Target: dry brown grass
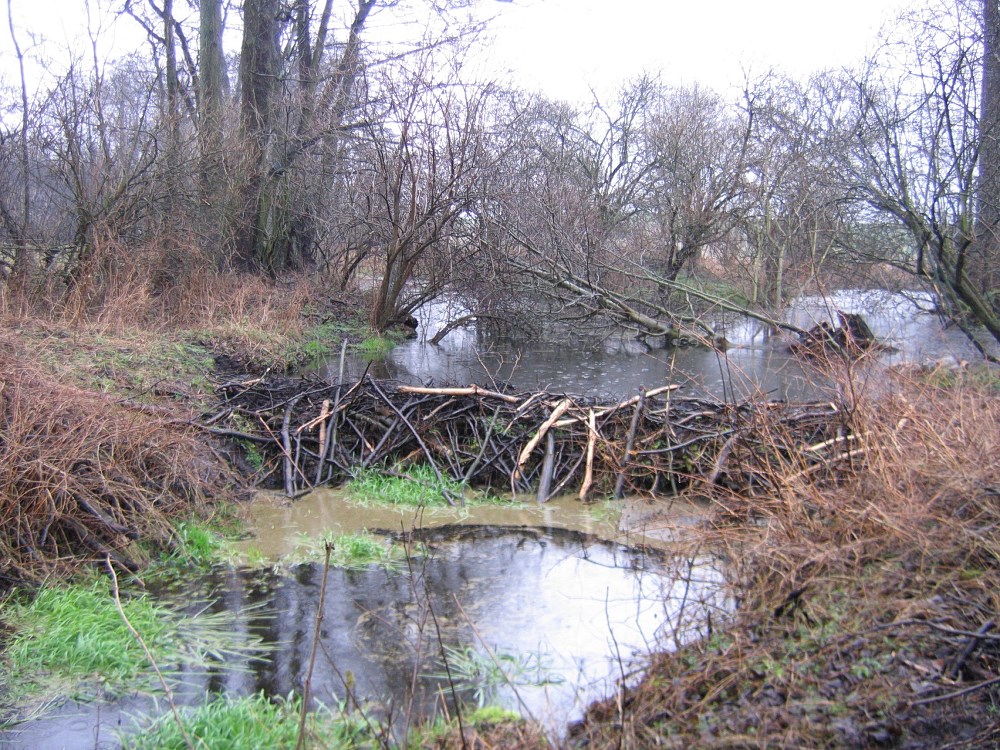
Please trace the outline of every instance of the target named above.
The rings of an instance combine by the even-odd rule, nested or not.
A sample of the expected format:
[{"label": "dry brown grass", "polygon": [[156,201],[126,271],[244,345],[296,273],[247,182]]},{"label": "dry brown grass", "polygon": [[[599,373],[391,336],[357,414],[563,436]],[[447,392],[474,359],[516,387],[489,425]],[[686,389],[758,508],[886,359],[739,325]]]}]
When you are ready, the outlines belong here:
[{"label": "dry brown grass", "polygon": [[724,631],[678,651],[656,657],[643,683],[591,709],[572,744],[593,747],[997,747],[1000,698],[994,679],[1000,671],[1000,644],[995,637],[982,639],[964,660],[960,657],[972,633],[996,618],[1000,608],[1000,403],[995,388],[961,384],[944,389],[900,378],[876,398],[857,398],[849,409],[849,428],[863,439],[845,445],[827,471],[805,474],[795,458],[772,463],[767,483],[780,490],[760,499],[713,492],[718,521],[695,540],[723,554],[739,605]]},{"label": "dry brown grass", "polygon": [[28,362],[28,354],[7,336],[0,346],[0,551],[3,562],[0,587],[39,580],[55,573],[64,573],[90,562],[101,562],[108,553],[128,568],[135,567],[136,539],[154,546],[169,542],[169,517],[189,515],[204,507],[210,487],[222,485],[217,465],[205,458],[205,448],[191,428],[158,409],[124,406],[111,398],[56,381]]},{"label": "dry brown grass", "polygon": [[172,247],[168,252],[157,243],[129,248],[112,241],[99,241],[86,258],[78,263],[71,274],[54,268],[21,288],[0,287],[0,313],[9,317],[91,326],[110,333],[142,327],[157,330],[165,328],[208,328],[231,321],[250,321],[263,328],[296,324],[306,304],[322,296],[324,292],[314,274],[301,274],[276,282],[261,275],[243,274],[218,269],[212,259],[203,257],[196,246]]},{"label": "dry brown grass", "polygon": [[176,327],[209,328],[222,322],[235,322],[252,321],[254,325],[266,329],[277,326],[299,325],[304,306],[319,294],[318,288],[309,276],[303,275],[276,282],[263,276],[226,273],[202,269],[185,277],[182,283],[176,283],[166,288],[157,301],[157,315],[169,325]]},{"label": "dry brown grass", "polygon": [[329,291],[316,274],[303,273],[276,280],[260,275],[220,271],[212,260],[202,257],[196,247],[173,246],[169,252],[155,244],[127,249],[112,242],[103,242],[80,264],[74,277],[55,269],[18,288],[0,284],[0,318],[18,325],[47,325],[93,335],[127,337],[139,332],[164,336],[180,333],[200,340],[254,369],[289,365],[289,356],[307,335],[308,328],[331,315],[344,318],[359,317],[357,301],[347,304]]},{"label": "dry brown grass", "polygon": [[136,539],[155,543],[167,540],[167,517],[201,504],[217,477],[218,465],[206,457],[207,447],[183,421],[194,414],[177,412],[181,404],[203,409],[209,396],[211,359],[202,344],[250,366],[286,366],[301,346],[308,306],[320,312],[308,321],[314,324],[329,307],[329,294],[307,274],[280,280],[220,272],[191,246],[125,248],[108,240],[98,240],[91,254],[80,262],[74,275],[55,267],[17,287],[0,283],[0,518],[0,585],[33,580],[111,552],[127,563]]}]

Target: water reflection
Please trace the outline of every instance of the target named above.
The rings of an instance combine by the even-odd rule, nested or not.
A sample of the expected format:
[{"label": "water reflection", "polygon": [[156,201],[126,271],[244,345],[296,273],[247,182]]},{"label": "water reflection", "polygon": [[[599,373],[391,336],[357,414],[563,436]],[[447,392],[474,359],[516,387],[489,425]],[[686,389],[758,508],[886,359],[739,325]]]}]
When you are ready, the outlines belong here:
[{"label": "water reflection", "polygon": [[[724,336],[734,345],[724,353],[698,347],[654,348],[627,336],[614,336],[598,341],[578,341],[567,335],[550,342],[498,337],[473,326],[452,331],[436,346],[427,342],[450,320],[468,313],[455,298],[433,302],[419,311],[420,337],[397,346],[385,360],[373,363],[371,375],[408,384],[451,385],[503,381],[519,391],[545,390],[613,399],[634,394],[642,387],[651,388],[670,382],[685,384],[688,393],[708,394],[721,399],[769,398],[796,401],[827,397],[827,384],[810,365],[787,352],[787,337],[771,335],[761,323],[734,315],[719,315],[712,320],[717,333]],[[800,297],[790,303],[785,319],[804,329],[822,320],[835,320],[835,310],[863,314],[877,336],[894,349],[881,358],[882,363],[922,362],[947,356],[957,359],[976,359],[973,348],[957,328],[947,329],[932,311],[934,299],[926,293],[892,293],[881,290],[842,290],[826,296]],[[367,362],[352,361],[348,376],[359,377]],[[337,363],[325,363],[322,368],[327,377],[336,377]]]},{"label": "water reflection", "polygon": [[[480,687],[488,699],[556,726],[580,714],[587,703],[612,691],[622,669],[629,671],[650,651],[695,636],[708,608],[724,608],[720,573],[705,560],[695,565],[556,529],[502,529],[464,526],[430,529],[421,534],[430,551],[427,557],[415,559],[412,569],[331,570],[322,618],[321,655],[312,678],[313,694],[327,704],[345,699],[402,711],[412,703],[423,713],[430,712],[449,690],[441,671],[439,638],[454,650],[477,654],[484,663],[505,655],[520,658],[542,681],[513,675],[516,686],[466,684],[466,699]],[[239,689],[282,695],[302,687],[308,663],[322,577],[318,564],[296,566],[293,575],[262,581],[256,573],[233,574],[212,582],[213,597],[219,606],[263,604],[264,608],[248,622],[248,629],[278,649],[261,665],[242,664],[255,678]]]},{"label": "water reflection", "polygon": [[[429,553],[404,569],[330,570],[323,605],[319,655],[312,676],[312,696],[327,705],[360,704],[380,718],[432,714],[453,697],[441,663],[442,645],[478,664],[506,663],[512,685],[477,677],[453,661],[453,677],[460,682],[462,700],[493,702],[538,719],[558,733],[592,701],[611,693],[624,674],[634,675],[647,653],[696,637],[709,611],[728,608],[720,572],[710,560],[675,559],[659,553],[633,549],[561,529],[503,529],[491,527],[443,527],[422,532]],[[180,590],[162,590],[157,595],[172,607],[190,613],[206,610],[231,613],[233,630],[266,645],[253,654],[230,655],[216,668],[176,673],[180,682],[175,697],[180,705],[196,704],[214,691],[242,697],[262,690],[272,697],[301,691],[306,677],[320,597],[322,566],[307,563],[287,570],[228,570],[182,583]],[[46,718],[0,735],[0,745],[13,748],[118,747],[112,733],[131,725],[131,715],[165,712],[167,706],[139,697],[110,703],[71,703]]]}]

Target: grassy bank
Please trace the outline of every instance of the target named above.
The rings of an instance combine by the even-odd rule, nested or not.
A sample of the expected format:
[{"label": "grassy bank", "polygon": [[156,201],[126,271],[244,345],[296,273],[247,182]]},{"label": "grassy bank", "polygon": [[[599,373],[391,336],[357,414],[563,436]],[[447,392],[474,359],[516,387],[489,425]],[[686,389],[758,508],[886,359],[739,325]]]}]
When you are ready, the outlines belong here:
[{"label": "grassy bank", "polygon": [[223,466],[211,458],[198,434],[177,411],[63,383],[30,361],[28,353],[8,340],[0,348],[0,422],[3,438],[0,442],[0,552],[5,562],[0,581],[3,587],[71,572],[81,564],[101,562],[108,555],[125,570],[135,570],[142,565],[139,539],[154,546],[170,544],[170,517],[206,512],[211,501],[225,494],[230,483]]}]

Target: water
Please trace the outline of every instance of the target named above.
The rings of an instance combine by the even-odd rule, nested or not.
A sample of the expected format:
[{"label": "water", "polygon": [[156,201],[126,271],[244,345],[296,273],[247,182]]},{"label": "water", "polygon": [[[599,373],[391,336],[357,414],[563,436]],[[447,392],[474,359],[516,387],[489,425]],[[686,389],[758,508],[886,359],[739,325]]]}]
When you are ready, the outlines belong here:
[{"label": "water", "polygon": [[[566,334],[550,342],[496,337],[473,326],[452,331],[437,346],[427,343],[448,321],[469,313],[458,301],[446,297],[419,310],[420,336],[396,346],[384,360],[372,363],[371,375],[408,384],[441,385],[488,385],[499,380],[521,391],[543,390],[616,399],[667,383],[681,383],[685,393],[740,400],[755,397],[796,401],[824,398],[826,382],[808,363],[788,352],[788,336],[770,336],[761,323],[734,315],[718,316],[712,321],[717,332],[733,345],[724,353],[700,347],[655,348],[628,336],[616,335],[600,340],[579,340]],[[786,320],[806,330],[822,320],[834,321],[836,310],[864,315],[877,337],[892,349],[880,357],[882,364],[976,359],[978,355],[957,328],[946,329],[931,311],[933,299],[926,293],[892,293],[881,290],[843,290],[824,297],[802,297],[793,301],[786,312]],[[337,375],[338,361],[327,361],[319,364],[320,373],[333,379]],[[357,378],[369,363],[351,359],[346,377]]]},{"label": "water", "polygon": [[[452,670],[464,701],[498,704],[539,720],[558,734],[592,701],[612,693],[625,674],[634,678],[650,650],[665,649],[698,635],[707,613],[727,608],[720,571],[707,559],[690,560],[634,549],[564,529],[463,526],[427,530],[421,538],[431,551],[408,569],[330,570],[324,602],[320,655],[312,676],[313,697],[331,706],[347,699],[370,709],[375,716],[400,715],[412,704],[422,716],[432,715],[451,694],[440,657],[442,643],[453,653]],[[208,691],[247,696],[261,690],[274,697],[302,690],[320,598],[321,566],[314,563],[284,569],[230,570],[184,582],[181,591],[160,591],[158,596],[185,612],[226,611],[232,614],[232,630],[265,643],[256,660],[242,654],[213,669],[180,674],[179,703],[198,703]],[[114,732],[131,725],[130,716],[154,710],[154,701],[135,697],[119,702],[69,703],[50,716],[0,736],[0,745],[12,748],[115,747]],[[481,676],[496,662],[506,665],[510,684]],[[469,665],[482,667],[477,678]]]}]

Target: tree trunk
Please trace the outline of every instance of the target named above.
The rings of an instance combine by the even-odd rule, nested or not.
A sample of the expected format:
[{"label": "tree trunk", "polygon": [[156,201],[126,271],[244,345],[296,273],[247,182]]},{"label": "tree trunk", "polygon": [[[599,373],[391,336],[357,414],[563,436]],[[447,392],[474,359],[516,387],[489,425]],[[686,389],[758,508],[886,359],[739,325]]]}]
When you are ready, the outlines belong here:
[{"label": "tree trunk", "polygon": [[263,251],[268,242],[268,226],[264,220],[267,208],[264,204],[263,190],[270,133],[273,125],[274,103],[280,66],[278,0],[246,0],[244,7],[244,30],[240,66],[241,131],[244,151],[242,177],[237,194],[235,238],[235,263],[246,270],[258,270],[262,267]]},{"label": "tree trunk", "polygon": [[221,0],[200,0],[199,56],[200,83],[198,132],[199,138],[199,169],[202,216],[202,249],[207,257],[214,258],[222,265],[224,260],[222,229],[226,220],[223,157],[223,110],[228,84],[222,45],[222,31]]},{"label": "tree trunk", "polygon": [[[319,72],[325,48],[333,0],[325,0],[314,44],[310,38],[308,0],[296,0],[293,9],[299,81],[300,112],[295,133],[276,154],[272,164],[263,174],[259,190],[270,195],[261,204],[261,213],[257,216],[259,243],[256,249],[258,265],[276,272],[300,263],[312,262],[318,232],[314,220],[324,190],[307,190],[305,196],[290,197],[286,176],[300,156],[316,144],[325,144],[323,173],[331,173],[328,155],[336,153],[335,142],[350,104],[360,61],[361,36],[368,17],[378,0],[359,0],[341,56],[330,79],[320,93]],[[328,120],[317,123],[317,113],[325,113]]]},{"label": "tree trunk", "polygon": [[997,287],[1000,274],[996,262],[1000,257],[1000,3],[996,0],[983,0],[983,58],[981,94],[979,171],[977,195],[976,250],[973,255],[976,268],[972,269],[972,276],[982,280],[981,290],[986,292]]},{"label": "tree trunk", "polygon": [[178,197],[182,194],[180,179],[181,157],[180,98],[174,28],[173,0],[164,0],[161,19],[164,31],[166,100],[163,114],[167,125],[167,138],[165,158],[166,172],[164,179],[164,222],[161,239],[164,264],[162,271],[153,281],[155,285],[165,284],[167,279],[176,279],[186,261],[182,254],[182,245],[178,240],[177,233],[186,223],[177,216],[182,204]]}]

